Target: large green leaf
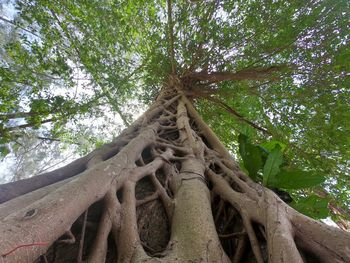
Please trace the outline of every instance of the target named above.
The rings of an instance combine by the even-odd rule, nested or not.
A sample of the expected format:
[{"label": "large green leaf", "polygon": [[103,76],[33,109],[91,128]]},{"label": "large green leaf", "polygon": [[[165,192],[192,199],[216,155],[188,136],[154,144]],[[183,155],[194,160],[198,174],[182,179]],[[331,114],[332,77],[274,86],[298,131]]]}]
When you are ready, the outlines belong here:
[{"label": "large green leaf", "polygon": [[277,144],[273,150],[269,154],[263,169],[263,184],[268,187],[270,180],[275,180],[274,177],[279,173],[280,169],[281,168],[279,168],[283,161],[283,154],[281,150],[281,147]]},{"label": "large green leaf", "polygon": [[244,166],[247,170],[251,178],[256,181],[257,179],[257,175],[258,171],[262,168],[263,163],[262,159],[261,150],[256,146],[250,143],[249,144],[248,138],[246,135],[240,134],[238,139],[239,141],[239,149],[241,156],[243,160]]},{"label": "large green leaf", "polygon": [[5,157],[8,153],[9,155],[10,150],[9,152],[8,146],[7,148],[5,145],[0,145],[0,158]]},{"label": "large green leaf", "polygon": [[287,145],[279,141],[275,140],[270,140],[272,141],[268,141],[261,144],[259,145],[270,152],[271,151],[277,146],[275,145],[279,145],[281,148],[282,153],[285,150],[286,146]]},{"label": "large green leaf", "polygon": [[270,178],[268,185],[269,187],[273,187],[285,189],[300,189],[314,186],[319,184],[325,181],[325,177],[322,175],[313,172],[305,171],[300,171],[296,170],[298,171],[281,171],[275,176]]},{"label": "large green leaf", "polygon": [[325,218],[330,215],[329,214],[328,205],[329,200],[327,199],[321,198],[315,195],[313,195],[308,197],[302,198],[300,199],[296,202],[291,203],[290,205],[298,211],[306,215],[316,219],[320,219]]}]

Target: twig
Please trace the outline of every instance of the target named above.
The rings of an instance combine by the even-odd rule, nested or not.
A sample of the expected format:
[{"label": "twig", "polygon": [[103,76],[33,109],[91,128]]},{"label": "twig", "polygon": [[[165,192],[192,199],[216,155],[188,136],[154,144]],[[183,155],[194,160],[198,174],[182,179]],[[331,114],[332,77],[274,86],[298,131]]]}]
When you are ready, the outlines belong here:
[{"label": "twig", "polygon": [[223,108],[232,115],[241,121],[246,123],[252,127],[262,132],[266,135],[271,135],[271,133],[267,130],[264,128],[259,126],[251,121],[248,120],[243,117],[243,115],[242,115],[236,111],[231,107],[222,101],[216,98],[207,96],[203,98],[207,99],[207,100],[215,103],[218,105]]}]

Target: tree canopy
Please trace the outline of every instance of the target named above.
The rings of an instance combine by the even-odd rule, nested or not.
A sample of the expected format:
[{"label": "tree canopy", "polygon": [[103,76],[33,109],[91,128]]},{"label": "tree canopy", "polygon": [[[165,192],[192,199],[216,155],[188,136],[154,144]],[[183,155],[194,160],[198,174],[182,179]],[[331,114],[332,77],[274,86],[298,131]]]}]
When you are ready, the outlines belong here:
[{"label": "tree canopy", "polygon": [[[248,172],[262,176],[268,173],[266,165],[272,162],[270,155],[275,151],[277,162],[287,176],[289,171],[299,171],[286,181],[297,180],[305,175],[302,171],[312,175],[322,185],[296,189],[285,187],[295,200],[304,199],[301,205],[320,207],[319,212],[311,213],[315,218],[320,212],[325,218],[324,207],[331,207],[333,218],[349,216],[350,184],[349,174],[350,170],[350,45],[350,2],[345,0],[295,1],[182,1],[122,1],[112,0],[94,1],[72,0],[67,1],[21,0],[2,3],[0,22],[0,138],[2,156],[21,147],[20,138],[33,131],[39,139],[44,137],[72,143],[77,133],[83,133],[88,125],[80,120],[100,117],[105,118],[104,123],[115,123],[115,119],[120,119],[126,127],[134,118],[133,111],[153,102],[170,74],[177,74],[186,87],[188,96],[202,116]],[[257,154],[258,164],[247,164],[242,146],[254,149],[248,153],[257,153],[260,148],[267,150],[266,156]],[[93,142],[100,144],[106,136],[95,131],[91,136]]]}]

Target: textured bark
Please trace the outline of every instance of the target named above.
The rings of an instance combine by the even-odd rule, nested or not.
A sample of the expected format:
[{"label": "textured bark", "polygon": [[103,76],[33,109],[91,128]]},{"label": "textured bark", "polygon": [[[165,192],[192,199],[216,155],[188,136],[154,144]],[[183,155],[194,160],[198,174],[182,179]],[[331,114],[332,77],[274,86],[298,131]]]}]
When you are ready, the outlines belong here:
[{"label": "textured bark", "polygon": [[[0,205],[0,262],[213,262],[350,262],[350,234],[313,220],[295,211],[281,200],[275,193],[252,181],[243,173],[229,153],[210,129],[200,117],[189,100],[185,97],[181,80],[172,76],[152,107],[113,142],[60,170],[34,178],[1,186],[5,193],[1,197],[4,203]],[[5,189],[10,189],[15,193],[10,197]]]}]

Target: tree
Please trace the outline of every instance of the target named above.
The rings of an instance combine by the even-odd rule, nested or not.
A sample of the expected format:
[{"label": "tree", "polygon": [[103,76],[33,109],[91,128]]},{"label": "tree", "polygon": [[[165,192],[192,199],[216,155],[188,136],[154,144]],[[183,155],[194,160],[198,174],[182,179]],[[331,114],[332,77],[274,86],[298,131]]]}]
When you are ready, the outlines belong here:
[{"label": "tree", "polygon": [[[246,159],[255,164],[253,157],[247,159],[243,152],[256,153],[259,148],[240,136],[242,157],[249,176],[242,172],[238,164],[205,122],[200,117],[195,108],[207,118],[218,111],[207,105],[219,105],[233,118],[226,118],[233,126],[214,125],[219,117],[209,120],[226,142],[225,132],[240,124],[238,129],[257,142],[261,138],[252,129],[289,144],[294,151],[287,153],[287,168],[299,165],[304,169],[330,171],[346,165],[346,151],[344,145],[334,144],[340,156],[335,163],[325,162],[324,167],[318,167],[321,154],[312,159],[315,138],[303,149],[299,144],[311,135],[299,136],[304,132],[335,132],[331,126],[340,127],[337,135],[343,134],[348,125],[333,117],[334,111],[324,111],[319,101],[300,104],[304,99],[301,92],[320,93],[320,102],[332,102],[333,98],[318,86],[327,84],[340,101],[339,105],[333,104],[336,109],[348,107],[345,87],[348,64],[335,54],[347,53],[346,44],[340,37],[348,33],[339,15],[349,11],[348,2],[330,6],[325,2],[312,3],[313,9],[301,3],[270,3],[265,6],[258,3],[215,2],[167,4],[167,21],[162,17],[164,5],[138,2],[105,4],[98,8],[95,3],[76,2],[77,6],[59,3],[54,4],[38,1],[31,4],[18,2],[24,21],[36,20],[42,41],[39,47],[56,45],[61,62],[71,59],[91,76],[96,94],[91,99],[95,104],[103,97],[127,123],[129,118],[124,116],[121,105],[134,90],[131,85],[140,83],[139,88],[156,86],[152,91],[148,90],[142,95],[157,94],[149,110],[110,143],[62,168],[45,174],[0,186],[1,236],[0,252],[4,262],[48,261],[57,262],[79,261],[98,262],[117,260],[121,262],[173,261],[186,262],[244,262],[249,260],[279,262],[345,262],[350,260],[349,233],[324,224],[303,215],[285,203],[270,189],[266,175],[276,179],[283,160],[279,141],[269,152],[261,174],[263,155],[258,166],[247,165]],[[315,110],[327,119],[326,128],[320,128],[319,116],[292,125],[301,118],[305,118]],[[293,197],[312,197],[320,188],[308,188],[302,192],[292,191]],[[276,89],[288,84],[294,104],[289,103],[287,93],[277,94]],[[336,175],[333,187],[341,190],[344,175]],[[236,23],[251,36],[229,31]],[[255,97],[247,102],[243,91],[257,94],[260,104]],[[137,74],[143,75],[142,81],[123,83]],[[101,30],[106,23],[113,25],[111,34]],[[304,155],[308,165],[294,158],[296,154]],[[328,148],[323,157],[332,159],[332,148]],[[286,112],[292,124],[282,126]],[[305,123],[314,121],[315,125],[304,131]],[[267,111],[267,118],[260,110],[270,109],[271,104],[276,111]],[[113,69],[124,69],[116,79]],[[135,25],[145,24],[146,34]],[[282,25],[271,27],[277,17]],[[136,60],[133,70],[128,69],[131,60]],[[323,21],[318,31],[313,28],[317,22]],[[116,80],[121,85],[114,89],[111,84]],[[123,30],[124,35],[114,34],[114,30]],[[167,48],[157,45],[166,40]],[[266,23],[259,27],[260,19],[266,19]],[[49,54],[48,60],[56,58],[56,54]],[[322,37],[320,42],[312,39],[317,36]],[[51,105],[51,101],[47,100],[41,105]],[[237,41],[229,41],[236,34]],[[265,99],[271,95],[273,100]]]},{"label": "tree", "polygon": [[[273,192],[254,182],[241,172],[239,167],[211,130],[201,119],[184,95],[181,81],[174,75],[153,107],[125,131],[113,142],[92,153],[86,157],[52,173],[31,178],[8,186],[22,191],[29,192],[3,204],[1,210],[3,218],[1,226],[2,237],[1,252],[7,262],[33,261],[42,254],[56,241],[46,256],[51,261],[60,260],[64,262],[76,259],[80,261],[85,256],[88,262],[99,262],[116,258],[121,262],[163,261],[168,262],[181,261],[230,262],[229,257],[238,262],[247,258],[246,251],[252,251],[257,262],[272,261],[302,262],[309,259],[327,262],[346,262],[350,257],[348,250],[350,234],[313,220],[297,212],[286,204]],[[116,249],[108,241],[109,232],[113,237]],[[67,246],[71,246],[68,257],[62,256]],[[22,249],[21,244],[30,247]],[[92,222],[98,222],[96,227]]]}]

